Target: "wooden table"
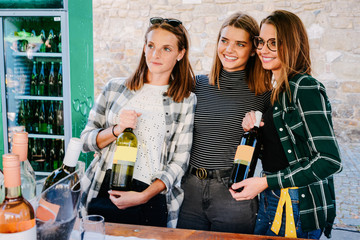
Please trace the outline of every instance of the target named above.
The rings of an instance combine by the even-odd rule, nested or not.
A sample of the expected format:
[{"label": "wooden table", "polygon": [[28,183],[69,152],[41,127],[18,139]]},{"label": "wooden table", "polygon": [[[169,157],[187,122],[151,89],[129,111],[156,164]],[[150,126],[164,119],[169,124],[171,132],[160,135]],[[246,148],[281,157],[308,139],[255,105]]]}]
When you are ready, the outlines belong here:
[{"label": "wooden table", "polygon": [[140,238],[147,238],[161,240],[190,239],[202,240],[205,239],[228,240],[232,239],[249,240],[259,240],[263,239],[272,240],[290,240],[295,238],[272,237],[266,236],[252,235],[246,234],[224,233],[219,232],[203,231],[184,229],[177,229],[158,227],[143,226],[137,225],[121,224],[105,222],[105,227],[106,235],[121,236],[128,237],[132,236]]}]

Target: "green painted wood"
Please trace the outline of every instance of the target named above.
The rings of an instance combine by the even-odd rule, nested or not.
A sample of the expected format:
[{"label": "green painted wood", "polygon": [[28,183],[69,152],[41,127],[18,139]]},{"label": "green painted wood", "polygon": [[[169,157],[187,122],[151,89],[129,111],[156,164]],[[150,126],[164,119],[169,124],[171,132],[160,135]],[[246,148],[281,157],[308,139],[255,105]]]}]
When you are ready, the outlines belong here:
[{"label": "green painted wood", "polygon": [[[94,103],[94,81],[93,58],[93,28],[92,5],[92,1],[86,0],[79,0],[75,1],[68,1],[69,36],[70,66],[71,99],[72,129],[72,137],[79,137],[86,124],[89,112]],[[85,162],[87,166],[93,157],[93,154],[82,154],[80,159]]]}]

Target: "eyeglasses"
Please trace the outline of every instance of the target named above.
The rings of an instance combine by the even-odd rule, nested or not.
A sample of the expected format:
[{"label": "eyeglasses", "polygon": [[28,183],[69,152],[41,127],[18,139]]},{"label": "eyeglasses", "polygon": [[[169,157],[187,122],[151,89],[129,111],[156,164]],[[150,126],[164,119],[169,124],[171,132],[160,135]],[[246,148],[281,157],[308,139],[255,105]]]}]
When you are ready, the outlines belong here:
[{"label": "eyeglasses", "polygon": [[178,27],[178,26],[183,23],[182,22],[176,19],[171,19],[159,17],[154,17],[150,18],[150,23],[153,24],[163,24],[161,23],[165,22],[170,25],[174,27]]},{"label": "eyeglasses", "polygon": [[[267,48],[271,51],[274,52],[278,51],[277,50],[277,42],[275,38],[271,38],[266,41]],[[261,51],[265,44],[265,40],[258,36],[257,35],[254,39],[254,44],[257,49]]]}]

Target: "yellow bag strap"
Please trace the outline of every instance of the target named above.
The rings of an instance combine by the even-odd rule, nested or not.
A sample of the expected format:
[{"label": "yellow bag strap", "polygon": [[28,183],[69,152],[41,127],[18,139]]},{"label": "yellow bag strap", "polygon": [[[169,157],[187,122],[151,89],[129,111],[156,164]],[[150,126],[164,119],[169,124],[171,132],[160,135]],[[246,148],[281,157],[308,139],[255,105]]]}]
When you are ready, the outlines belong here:
[{"label": "yellow bag strap", "polygon": [[288,189],[297,189],[297,187],[291,187],[293,188],[289,188],[281,189],[281,193],[274,219],[271,229],[277,236],[281,227],[282,218],[283,210],[283,206],[286,205],[286,212],[285,233],[285,237],[296,238],[297,238],[296,230],[293,212],[292,204]]}]

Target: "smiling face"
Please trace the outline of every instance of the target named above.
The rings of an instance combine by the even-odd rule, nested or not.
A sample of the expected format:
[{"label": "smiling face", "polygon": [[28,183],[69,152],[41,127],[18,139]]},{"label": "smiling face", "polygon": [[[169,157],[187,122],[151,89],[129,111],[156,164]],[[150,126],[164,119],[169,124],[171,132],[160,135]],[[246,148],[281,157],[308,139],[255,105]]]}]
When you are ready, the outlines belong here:
[{"label": "smiling face", "polygon": [[261,50],[256,50],[257,53],[262,63],[263,68],[267,70],[271,70],[273,72],[275,79],[278,79],[280,72],[282,64],[280,59],[279,59],[277,51],[273,51],[269,50],[267,43],[268,39],[276,39],[276,30],[274,26],[275,25],[264,23],[261,27],[260,33],[259,37],[263,39],[265,44],[264,45]]},{"label": "smiling face", "polygon": [[217,53],[223,67],[223,69],[229,72],[244,70],[247,62],[252,52],[252,42],[250,41],[250,37],[249,33],[242,29],[231,26],[228,26],[222,29],[220,38],[218,44]]},{"label": "smiling face", "polygon": [[158,83],[161,85],[169,83],[164,83],[164,78],[168,81],[171,73],[174,67],[178,60],[181,60],[186,50],[178,51],[178,40],[174,34],[161,28],[157,28],[148,33],[147,37],[147,41],[144,47],[145,59],[146,57],[146,63],[148,67],[148,82],[152,84],[158,84],[154,81],[162,81]]}]

